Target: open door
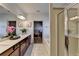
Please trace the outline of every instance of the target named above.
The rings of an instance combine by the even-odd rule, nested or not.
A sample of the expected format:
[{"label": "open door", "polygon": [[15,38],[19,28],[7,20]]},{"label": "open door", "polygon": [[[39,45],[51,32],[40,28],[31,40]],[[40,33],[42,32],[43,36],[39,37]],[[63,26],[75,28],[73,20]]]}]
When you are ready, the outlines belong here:
[{"label": "open door", "polygon": [[43,40],[42,39],[43,35],[42,37],[43,33],[43,25],[42,21],[34,21],[34,43],[42,43]]}]

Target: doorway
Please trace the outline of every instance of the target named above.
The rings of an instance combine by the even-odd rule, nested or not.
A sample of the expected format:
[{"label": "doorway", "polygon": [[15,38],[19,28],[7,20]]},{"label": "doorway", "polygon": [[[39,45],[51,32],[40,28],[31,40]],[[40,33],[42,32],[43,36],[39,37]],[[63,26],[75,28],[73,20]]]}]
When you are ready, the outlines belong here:
[{"label": "doorway", "polygon": [[43,39],[42,41],[43,33],[43,22],[41,21],[34,21],[34,43],[42,43]]}]

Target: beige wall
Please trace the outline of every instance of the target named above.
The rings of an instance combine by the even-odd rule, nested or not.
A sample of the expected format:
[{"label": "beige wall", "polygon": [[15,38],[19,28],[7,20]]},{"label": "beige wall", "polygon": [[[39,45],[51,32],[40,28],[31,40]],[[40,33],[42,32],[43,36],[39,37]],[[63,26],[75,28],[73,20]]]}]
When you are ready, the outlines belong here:
[{"label": "beige wall", "polygon": [[[55,9],[55,8],[53,9],[52,5],[50,5],[50,27],[51,28],[50,31],[51,31],[51,55],[56,56],[57,55],[57,49],[59,49],[57,48],[57,14],[60,13],[62,11],[62,9]],[[62,48],[60,47],[60,48]],[[62,50],[62,49],[61,50]]]},{"label": "beige wall", "polygon": [[57,13],[57,25],[58,23],[57,28],[58,31],[57,32],[58,37],[57,35],[57,48],[58,50],[57,51],[59,56],[63,56],[64,55],[65,45],[65,39],[64,30],[65,32],[64,27],[64,10],[63,12],[61,8],[60,12],[61,11],[58,15]]}]

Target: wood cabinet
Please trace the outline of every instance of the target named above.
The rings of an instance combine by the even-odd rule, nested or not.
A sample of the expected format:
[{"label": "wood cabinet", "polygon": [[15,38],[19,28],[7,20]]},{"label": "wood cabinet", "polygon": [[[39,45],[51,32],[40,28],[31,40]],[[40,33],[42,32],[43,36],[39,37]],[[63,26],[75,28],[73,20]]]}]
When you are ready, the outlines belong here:
[{"label": "wood cabinet", "polygon": [[31,36],[29,36],[25,38],[26,39],[22,41],[21,44],[21,55],[25,55],[24,54],[29,46],[31,41],[30,38],[31,40]]},{"label": "wood cabinet", "polygon": [[13,48],[11,48],[7,50],[0,55],[2,56],[8,56],[13,52]]},{"label": "wood cabinet", "polygon": [[26,46],[26,42],[24,40],[21,45],[21,55],[23,55],[24,54],[26,50],[24,49],[28,48]]},{"label": "wood cabinet", "polygon": [[24,54],[29,46],[31,42],[31,35],[28,36],[21,41],[16,44],[7,50],[5,51],[1,54],[0,55],[1,56],[20,56],[24,55]]},{"label": "wood cabinet", "polygon": [[9,55],[12,56],[19,56],[19,49],[18,47],[15,51],[14,50],[12,54]]}]

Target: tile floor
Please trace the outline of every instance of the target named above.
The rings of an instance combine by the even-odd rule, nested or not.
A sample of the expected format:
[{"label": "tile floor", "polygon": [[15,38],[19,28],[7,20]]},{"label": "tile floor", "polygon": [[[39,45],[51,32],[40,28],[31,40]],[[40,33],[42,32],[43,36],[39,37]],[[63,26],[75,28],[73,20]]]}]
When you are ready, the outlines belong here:
[{"label": "tile floor", "polygon": [[34,44],[33,50],[32,51],[31,56],[48,56],[48,53],[46,47],[45,48],[44,44]]},{"label": "tile floor", "polygon": [[45,48],[44,44],[31,44],[27,51],[24,55],[25,56],[48,56],[48,53],[46,47]]},{"label": "tile floor", "polygon": [[33,44],[31,44],[25,53],[24,56],[31,56],[32,51],[33,47]]}]

